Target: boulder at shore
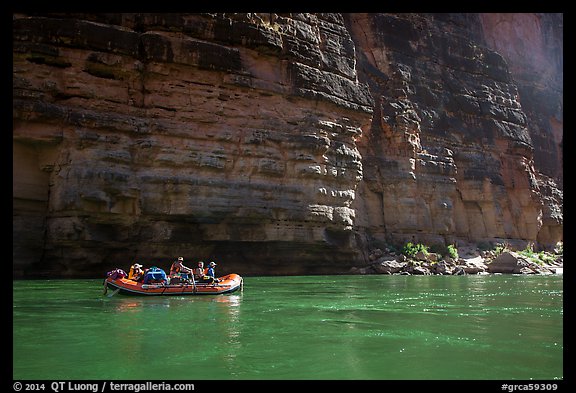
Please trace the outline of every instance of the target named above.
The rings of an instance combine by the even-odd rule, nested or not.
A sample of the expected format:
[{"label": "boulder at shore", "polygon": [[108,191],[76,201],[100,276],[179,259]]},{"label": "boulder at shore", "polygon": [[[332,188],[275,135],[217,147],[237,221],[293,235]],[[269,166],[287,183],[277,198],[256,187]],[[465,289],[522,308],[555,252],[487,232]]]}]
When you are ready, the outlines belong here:
[{"label": "boulder at shore", "polygon": [[551,270],[530,261],[518,253],[510,251],[505,251],[492,260],[492,262],[487,265],[489,273],[521,274],[531,274],[535,273],[544,274],[549,274],[553,273]]}]

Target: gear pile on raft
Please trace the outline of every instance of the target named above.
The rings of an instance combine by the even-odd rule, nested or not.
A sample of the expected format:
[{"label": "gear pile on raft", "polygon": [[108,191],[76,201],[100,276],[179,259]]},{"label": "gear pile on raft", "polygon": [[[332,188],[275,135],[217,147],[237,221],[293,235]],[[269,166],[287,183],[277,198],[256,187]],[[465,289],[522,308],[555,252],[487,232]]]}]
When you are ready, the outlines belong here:
[{"label": "gear pile on raft", "polygon": [[117,268],[107,273],[107,277],[104,281],[104,294],[110,297],[117,293],[125,295],[168,296],[197,295],[214,295],[234,292],[242,288],[243,280],[241,276],[233,273],[220,277],[215,276],[216,262],[210,262],[205,269],[203,261],[198,262],[198,266],[194,268],[185,267],[181,256],[172,264],[168,275],[163,269],[156,266],[144,269],[141,264],[135,263],[131,266],[128,273],[121,269]]}]

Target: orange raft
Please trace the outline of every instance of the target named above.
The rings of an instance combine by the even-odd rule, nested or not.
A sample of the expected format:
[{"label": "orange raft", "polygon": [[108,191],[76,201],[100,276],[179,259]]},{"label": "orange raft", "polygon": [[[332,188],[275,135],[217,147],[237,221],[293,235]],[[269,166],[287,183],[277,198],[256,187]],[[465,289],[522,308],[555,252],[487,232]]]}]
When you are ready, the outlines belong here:
[{"label": "orange raft", "polygon": [[165,296],[200,295],[212,295],[230,293],[240,290],[243,284],[243,280],[241,276],[237,274],[229,274],[219,278],[219,282],[214,284],[208,283],[197,283],[161,284],[145,284],[126,278],[114,278],[109,277],[104,280],[105,291],[112,290],[116,293],[128,295]]}]

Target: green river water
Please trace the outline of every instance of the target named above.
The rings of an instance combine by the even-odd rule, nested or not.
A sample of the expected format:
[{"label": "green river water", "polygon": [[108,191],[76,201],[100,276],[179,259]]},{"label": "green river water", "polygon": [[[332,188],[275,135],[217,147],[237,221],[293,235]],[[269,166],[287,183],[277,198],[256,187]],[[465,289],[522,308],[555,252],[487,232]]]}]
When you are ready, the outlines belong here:
[{"label": "green river water", "polygon": [[244,291],[226,295],[167,297],[102,296],[102,280],[13,280],[13,380],[282,380],[302,379],[343,380],[552,380],[563,379],[563,275],[406,276],[370,275],[353,276],[244,277]]}]

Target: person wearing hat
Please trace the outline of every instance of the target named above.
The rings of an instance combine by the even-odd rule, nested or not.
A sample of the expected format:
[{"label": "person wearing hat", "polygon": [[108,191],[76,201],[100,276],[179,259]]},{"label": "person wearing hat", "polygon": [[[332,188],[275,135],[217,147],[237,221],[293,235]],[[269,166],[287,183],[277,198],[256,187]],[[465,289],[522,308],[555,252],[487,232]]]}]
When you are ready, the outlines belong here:
[{"label": "person wearing hat", "polygon": [[193,274],[193,270],[183,265],[183,262],[184,258],[182,257],[178,257],[178,259],[171,265],[170,272],[170,276],[173,277],[179,276],[182,274],[190,275]]},{"label": "person wearing hat", "polygon": [[136,263],[134,263],[130,268],[128,278],[133,280],[136,281],[140,280],[143,276],[144,272],[142,269],[143,265]]},{"label": "person wearing hat", "polygon": [[214,268],[216,265],[216,263],[212,261],[211,261],[208,266],[209,266],[205,276],[204,278],[208,280],[212,283],[216,282],[220,282],[219,281],[215,276],[215,273]]}]

